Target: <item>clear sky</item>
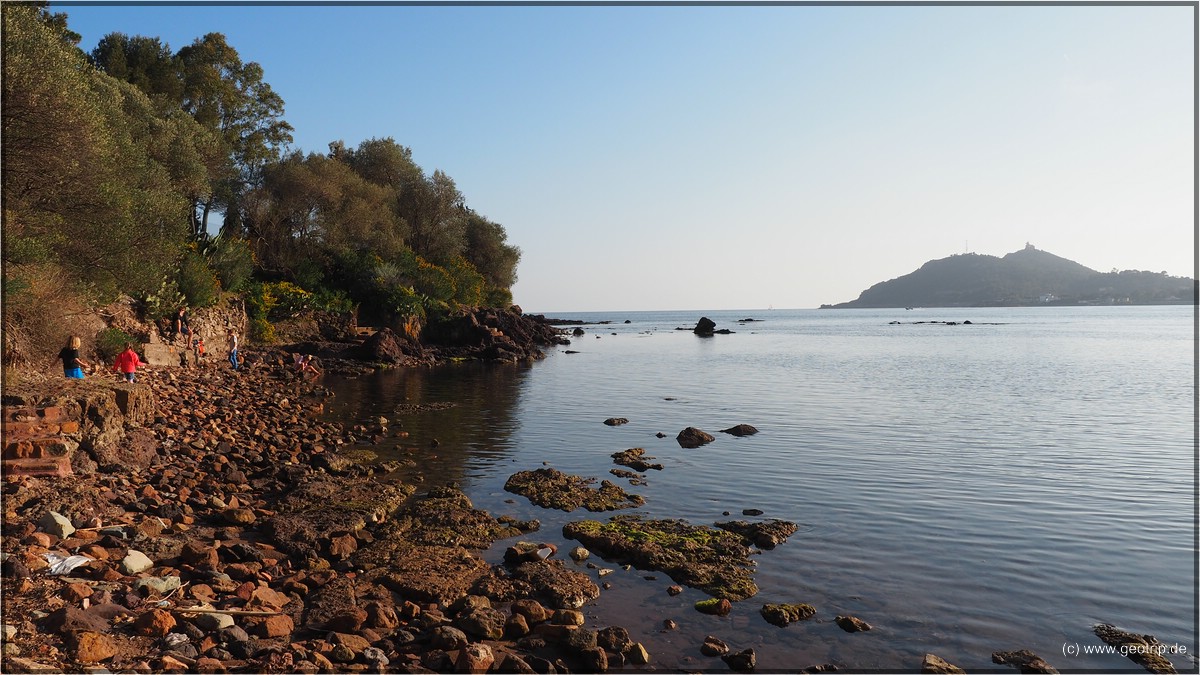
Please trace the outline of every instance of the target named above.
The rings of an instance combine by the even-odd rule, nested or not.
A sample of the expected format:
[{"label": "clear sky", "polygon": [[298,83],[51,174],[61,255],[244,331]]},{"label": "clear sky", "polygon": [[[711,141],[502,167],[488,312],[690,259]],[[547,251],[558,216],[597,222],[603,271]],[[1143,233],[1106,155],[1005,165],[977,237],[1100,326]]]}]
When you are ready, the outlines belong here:
[{"label": "clear sky", "polygon": [[927,261],[966,251],[1001,256],[1030,244],[1098,270],[1135,269],[1195,275],[1195,9],[1191,6],[388,6],[92,5],[61,2],[51,10],[65,13],[87,52],[108,32],[159,37],[176,51],[209,32],[222,32],[244,60],[262,64],[266,80],[284,100],[298,149],[324,153],[335,139],[352,147],[369,138],[393,137],[429,174],[439,168],[454,178],[473,210],[501,224],[523,253],[513,299],[528,311],[800,308],[852,300],[872,284],[909,273]]}]

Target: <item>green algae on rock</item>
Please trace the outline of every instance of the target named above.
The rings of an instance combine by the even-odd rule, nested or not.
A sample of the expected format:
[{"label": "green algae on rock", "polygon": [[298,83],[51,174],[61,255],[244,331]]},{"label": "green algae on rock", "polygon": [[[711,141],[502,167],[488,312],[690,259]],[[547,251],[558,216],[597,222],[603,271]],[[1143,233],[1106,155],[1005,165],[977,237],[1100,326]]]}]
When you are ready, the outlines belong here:
[{"label": "green algae on rock", "polygon": [[494,541],[520,535],[521,531],[512,524],[500,521],[484,511],[475,509],[469,498],[459,488],[447,487],[434,487],[425,495],[411,500],[395,513],[395,522],[406,538],[415,543],[433,546],[459,546],[480,550],[488,548]]},{"label": "green algae on rock", "polygon": [[632,448],[627,450],[612,454],[613,459],[616,464],[627,466],[638,471],[646,471],[651,469],[658,470],[662,470],[664,465],[645,461],[656,458],[651,456],[646,456],[644,448]]},{"label": "green algae on rock", "polygon": [[748,541],[761,549],[772,549],[783,542],[798,530],[797,524],[776,519],[765,522],[753,523],[742,521],[716,522],[716,527],[738,534]]},{"label": "green algae on rock", "polygon": [[780,627],[784,627],[791,623],[811,618],[816,612],[815,608],[807,604],[800,603],[796,604],[764,604],[760,610],[760,614],[767,622]]},{"label": "green algae on rock", "polygon": [[640,495],[628,493],[610,481],[602,481],[599,490],[588,486],[596,480],[567,474],[552,468],[543,468],[532,471],[519,472],[510,476],[505,485],[505,490],[525,497],[535,504],[547,508],[554,508],[569,512],[581,507],[593,512],[615,510],[640,506],[646,502]]},{"label": "green algae on rock", "polygon": [[608,523],[589,520],[571,522],[563,527],[564,537],[578,540],[594,552],[610,559],[623,559],[640,568],[657,570],[669,575],[674,581],[703,591],[715,597],[736,601],[751,597],[759,591],[752,579],[754,562],[749,558],[749,550],[740,535],[710,527],[693,525],[682,520],[647,520],[631,515],[614,516]]}]

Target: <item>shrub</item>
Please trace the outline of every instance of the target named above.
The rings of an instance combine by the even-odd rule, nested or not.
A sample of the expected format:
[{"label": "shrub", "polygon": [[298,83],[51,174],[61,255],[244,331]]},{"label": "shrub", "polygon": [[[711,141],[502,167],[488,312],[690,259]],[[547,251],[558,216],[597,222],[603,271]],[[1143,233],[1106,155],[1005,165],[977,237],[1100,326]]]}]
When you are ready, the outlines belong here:
[{"label": "shrub", "polygon": [[163,319],[169,319],[173,317],[178,307],[184,305],[186,301],[175,280],[167,279],[162,282],[157,290],[138,299],[143,316],[152,321],[159,321]]},{"label": "shrub", "polygon": [[117,328],[110,327],[100,332],[97,336],[95,349],[96,353],[100,355],[104,361],[109,362],[113,361],[117,355],[123,351],[126,343],[133,343],[137,340],[124,331]]},{"label": "shrub", "polygon": [[179,288],[189,305],[197,308],[210,306],[218,300],[220,292],[220,283],[216,275],[204,257],[193,249],[189,249],[184,255],[180,263],[178,278]]},{"label": "shrub", "polygon": [[488,307],[507,308],[513,306],[513,297],[510,289],[504,288],[489,288],[486,293],[485,302]]},{"label": "shrub", "polygon": [[249,243],[241,238],[222,236],[217,237],[206,250],[209,263],[217,277],[222,288],[228,291],[241,291],[250,281],[254,266],[254,257]]},{"label": "shrub", "polygon": [[270,317],[293,317],[305,310],[310,308],[312,294],[300,287],[287,281],[266,284],[266,292],[275,302],[266,314]]},{"label": "shrub", "polygon": [[251,319],[249,325],[249,339],[254,342],[264,344],[270,344],[276,341],[274,327],[269,321],[260,317]]}]

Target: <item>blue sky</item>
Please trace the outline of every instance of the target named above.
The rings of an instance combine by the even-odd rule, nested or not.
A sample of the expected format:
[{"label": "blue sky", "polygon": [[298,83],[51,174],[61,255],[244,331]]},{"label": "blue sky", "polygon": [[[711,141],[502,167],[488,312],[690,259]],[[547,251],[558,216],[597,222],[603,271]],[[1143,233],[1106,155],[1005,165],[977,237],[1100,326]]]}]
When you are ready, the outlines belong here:
[{"label": "blue sky", "polygon": [[264,6],[100,5],[55,3],[88,52],[108,32],[157,36],[176,51],[208,32],[222,32],[241,57],[262,64],[266,80],[284,100],[298,149],[324,153],[330,141],[390,137],[411,148],[418,165],[450,174],[474,210],[503,225],[523,254],[513,298],[528,311],[793,308],[848,301],[874,283],[907,274],[929,260],[967,251],[1001,256],[1028,243],[1099,270],[1142,269],[1192,277],[1195,269],[1194,7],[1188,6],[632,6]]}]

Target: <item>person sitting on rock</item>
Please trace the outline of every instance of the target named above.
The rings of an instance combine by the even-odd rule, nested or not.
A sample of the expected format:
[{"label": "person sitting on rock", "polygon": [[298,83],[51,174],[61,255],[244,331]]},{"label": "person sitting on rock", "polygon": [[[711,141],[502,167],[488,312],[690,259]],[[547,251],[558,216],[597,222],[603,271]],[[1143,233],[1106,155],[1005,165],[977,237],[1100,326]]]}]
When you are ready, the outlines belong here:
[{"label": "person sitting on rock", "polygon": [[81,339],[77,336],[70,336],[65,347],[60,352],[59,357],[63,362],[64,374],[67,378],[76,379],[85,379],[82,368],[91,368],[91,365],[82,359],[79,355],[79,351],[81,344]]},{"label": "person sitting on rock", "polygon": [[315,377],[320,376],[321,372],[313,363],[314,359],[312,355],[305,355],[300,361],[300,368],[299,372],[302,374],[311,372]]},{"label": "person sitting on rock", "polygon": [[124,350],[116,358],[113,365],[113,371],[121,373],[127,382],[132,383],[136,382],[136,370],[139,365],[146,365],[134,350],[131,343],[127,342]]}]

